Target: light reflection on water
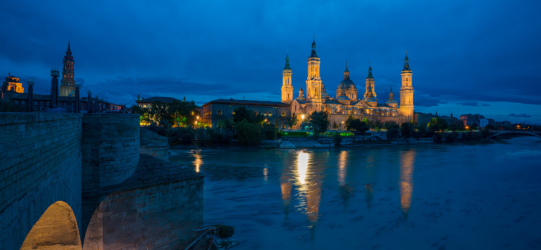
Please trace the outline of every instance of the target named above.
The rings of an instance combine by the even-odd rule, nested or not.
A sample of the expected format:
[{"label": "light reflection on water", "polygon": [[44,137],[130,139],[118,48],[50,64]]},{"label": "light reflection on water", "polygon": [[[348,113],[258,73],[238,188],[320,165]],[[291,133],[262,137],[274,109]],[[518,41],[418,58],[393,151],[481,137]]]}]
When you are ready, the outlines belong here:
[{"label": "light reflection on water", "polygon": [[[321,249],[344,248],[393,249],[522,249],[528,246],[541,247],[541,242],[536,234],[536,221],[541,221],[541,214],[533,208],[541,207],[541,169],[535,168],[541,160],[539,146],[510,144],[469,145],[441,145],[407,146],[338,150],[267,150],[230,152],[224,151],[203,152],[198,155],[187,154],[174,158],[180,162],[192,162],[195,169],[205,172],[205,224],[225,222],[236,227],[234,238],[242,240],[239,249]],[[226,179],[218,176],[224,171],[229,171]]]}]

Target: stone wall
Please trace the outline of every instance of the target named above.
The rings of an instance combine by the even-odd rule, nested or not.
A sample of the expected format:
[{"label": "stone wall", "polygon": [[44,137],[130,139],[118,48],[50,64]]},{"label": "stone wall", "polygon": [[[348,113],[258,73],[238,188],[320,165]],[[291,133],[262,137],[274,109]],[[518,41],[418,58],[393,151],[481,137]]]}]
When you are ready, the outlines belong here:
[{"label": "stone wall", "polygon": [[19,249],[34,225],[51,205],[58,201],[64,201],[74,212],[77,222],[80,226],[82,177],[81,164],[82,160],[81,135],[82,123],[81,114],[48,113],[0,113],[0,229],[0,249]]},{"label": "stone wall", "polygon": [[183,249],[189,245],[195,234],[192,230],[203,225],[203,174],[197,174],[194,170],[146,155],[141,155],[139,164],[135,173],[129,179],[106,196],[94,212],[86,233],[84,250],[112,249]]},{"label": "stone wall", "polygon": [[82,163],[83,183],[85,183],[82,190],[83,201],[82,226],[82,234],[84,235],[87,225],[94,210],[99,203],[102,196],[114,187],[129,178],[134,172],[139,160],[140,129],[139,120],[139,115],[133,114],[106,113],[104,114],[84,114],[82,127],[83,129],[82,146],[83,154]]},{"label": "stone wall", "polygon": [[168,149],[169,151],[168,139],[167,137],[161,136],[154,132],[144,128],[141,128],[140,133],[140,154],[146,154],[162,159],[168,159]]}]

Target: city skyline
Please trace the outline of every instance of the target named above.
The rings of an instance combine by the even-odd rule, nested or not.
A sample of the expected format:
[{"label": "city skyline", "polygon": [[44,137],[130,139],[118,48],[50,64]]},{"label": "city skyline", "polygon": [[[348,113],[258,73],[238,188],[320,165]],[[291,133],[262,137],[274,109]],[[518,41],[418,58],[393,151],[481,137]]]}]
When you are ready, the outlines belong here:
[{"label": "city skyline", "polygon": [[[51,67],[60,67],[69,40],[75,63],[75,80],[84,80],[83,93],[88,89],[111,102],[133,104],[137,97],[166,96],[193,99],[200,105],[214,99],[229,98],[279,101],[284,59],[288,50],[293,73],[292,82],[296,90],[305,82],[306,60],[310,54],[309,46],[315,33],[318,44],[318,54],[325,59],[322,63],[321,77],[327,89],[335,89],[342,78],[346,60],[354,82],[362,84],[367,74],[368,62],[371,61],[378,94],[388,93],[389,88],[400,85],[400,75],[396,73],[402,68],[406,49],[415,73],[416,111],[458,116],[463,113],[480,113],[491,119],[541,124],[540,73],[535,70],[541,67],[539,42],[541,35],[532,31],[541,24],[541,19],[534,15],[540,4],[525,0],[511,6],[501,2],[482,1],[473,3],[465,1],[430,3],[419,1],[408,4],[397,2],[392,4],[344,2],[336,3],[287,2],[231,4],[217,3],[210,7],[194,3],[103,3],[109,8],[101,8],[99,4],[69,3],[58,4],[34,3],[23,8],[24,1],[8,4],[0,20],[5,26],[1,41],[0,68],[20,78],[26,88],[26,80],[32,78],[36,84],[34,93],[48,93],[49,83],[48,73]],[[53,11],[50,6],[61,7]]]}]

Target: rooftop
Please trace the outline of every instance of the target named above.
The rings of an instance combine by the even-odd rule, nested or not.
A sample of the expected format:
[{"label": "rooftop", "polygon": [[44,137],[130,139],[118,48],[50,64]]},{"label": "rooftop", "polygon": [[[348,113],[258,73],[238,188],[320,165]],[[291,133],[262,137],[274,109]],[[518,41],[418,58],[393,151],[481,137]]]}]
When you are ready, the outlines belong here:
[{"label": "rooftop", "polygon": [[232,99],[220,99],[214,100],[204,104],[203,106],[206,106],[212,104],[229,104],[252,105],[273,106],[282,106],[286,107],[291,105],[290,104],[279,102],[267,101],[247,100],[240,100],[234,99],[230,98]]}]

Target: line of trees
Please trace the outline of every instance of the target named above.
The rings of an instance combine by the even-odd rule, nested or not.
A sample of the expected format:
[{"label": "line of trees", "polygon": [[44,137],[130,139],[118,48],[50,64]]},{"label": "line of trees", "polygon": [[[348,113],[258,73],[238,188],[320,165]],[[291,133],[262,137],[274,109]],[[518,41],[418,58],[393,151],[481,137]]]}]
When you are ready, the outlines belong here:
[{"label": "line of trees", "polygon": [[133,112],[141,115],[141,122],[144,124],[150,124],[154,122],[163,127],[188,127],[193,126],[197,119],[198,114],[196,105],[194,101],[181,101],[175,100],[170,103],[167,103],[159,101],[155,101],[148,107],[143,107],[135,105],[131,107]]},{"label": "line of trees", "polygon": [[[234,111],[233,118],[219,121],[215,128],[194,128],[191,117],[191,112],[189,108],[180,109],[176,109],[181,115],[172,112],[174,105],[169,106],[158,103],[157,108],[138,109],[136,112],[142,112],[145,116],[142,120],[152,122],[147,128],[169,138],[169,143],[173,145],[188,145],[196,138],[201,146],[223,146],[230,145],[235,138],[240,146],[253,146],[257,145],[264,139],[273,140],[280,136],[279,130],[275,124],[267,122],[262,114],[257,114],[253,111],[249,110],[244,107],[237,107]],[[170,123],[171,120],[177,123]]]}]

